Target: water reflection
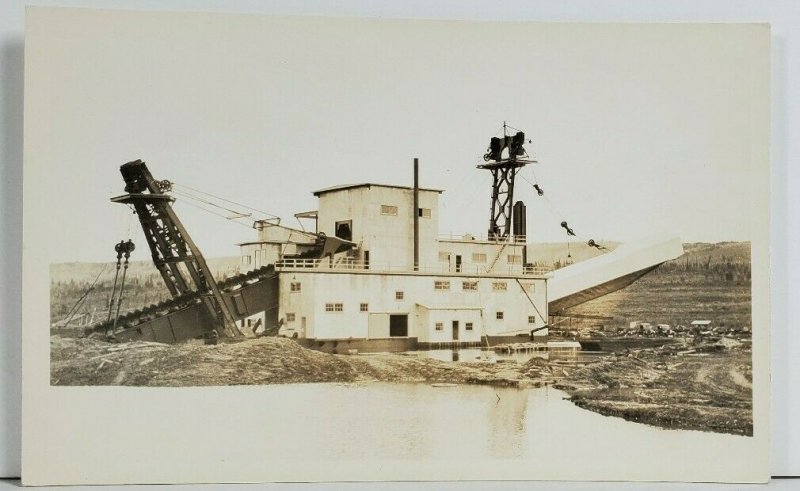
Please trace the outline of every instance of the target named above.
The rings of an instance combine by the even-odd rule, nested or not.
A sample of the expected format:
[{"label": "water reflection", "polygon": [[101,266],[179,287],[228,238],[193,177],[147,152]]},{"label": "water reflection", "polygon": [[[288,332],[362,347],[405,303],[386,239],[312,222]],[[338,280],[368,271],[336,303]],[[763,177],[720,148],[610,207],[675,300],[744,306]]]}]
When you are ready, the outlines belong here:
[{"label": "water reflection", "polygon": [[502,390],[495,393],[496,401],[490,401],[488,413],[489,434],[488,449],[489,456],[496,458],[512,458],[521,457],[524,452],[525,418],[528,402],[528,393],[524,390]]},{"label": "water reflection", "polygon": [[563,392],[550,388],[524,390],[483,386],[434,387],[424,384],[369,383],[365,384],[315,384],[259,387],[257,400],[252,401],[266,417],[257,431],[270,436],[264,458],[381,459],[532,459],[544,463],[554,459],[593,460],[599,456],[624,452],[629,465],[648,465],[648,448],[661,446],[703,456],[726,451],[748,438],[735,436],[693,431],[665,430],[603,416],[578,408],[563,398]]},{"label": "water reflection", "polygon": [[462,349],[442,349],[406,352],[406,355],[426,358],[430,358],[448,362],[479,362],[505,360],[515,361],[524,363],[535,357],[545,359],[579,359],[598,356],[597,353],[585,352],[574,352],[570,354],[544,351],[521,351],[509,353],[496,353],[493,351],[480,348],[464,348]]}]

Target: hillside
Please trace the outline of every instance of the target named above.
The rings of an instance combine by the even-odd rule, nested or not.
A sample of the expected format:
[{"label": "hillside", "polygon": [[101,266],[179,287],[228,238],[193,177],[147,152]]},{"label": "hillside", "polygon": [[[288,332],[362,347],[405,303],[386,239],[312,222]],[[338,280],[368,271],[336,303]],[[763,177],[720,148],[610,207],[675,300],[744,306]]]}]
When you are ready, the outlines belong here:
[{"label": "hillside", "polygon": [[[581,241],[575,241],[568,244],[566,242],[548,243],[528,243],[528,262],[538,265],[549,266],[559,266],[564,264],[567,260],[568,253],[570,254],[573,262],[580,262],[603,254],[606,252],[590,246],[585,242]],[[617,242],[599,242],[610,251],[614,249],[620,244]]]},{"label": "hillside", "polygon": [[[70,262],[68,263],[56,263],[50,265],[51,282],[66,282],[73,281],[77,283],[87,282],[91,283],[105,267],[104,277],[110,276],[113,282],[115,262],[100,263],[92,262]],[[239,273],[240,259],[237,255],[236,257],[209,258],[207,263],[216,276],[221,277]],[[142,260],[130,261],[127,277],[131,279],[136,278],[144,280],[150,276],[161,277],[152,260]]]},{"label": "hillside", "polygon": [[605,324],[621,326],[633,321],[687,325],[693,320],[706,319],[712,321],[713,325],[739,327],[751,325],[751,287],[750,244],[746,242],[717,244],[697,243],[684,245],[686,252],[683,256],[668,262],[625,289],[575,307],[569,312],[575,314],[613,317],[613,321],[573,321],[573,326],[585,326],[589,324]]},{"label": "hillside", "polygon": [[[79,310],[78,314],[88,314],[85,318],[78,317],[70,326],[75,326],[89,320],[99,320],[92,312],[96,312],[101,316],[107,311],[116,272],[116,263],[59,263],[51,265],[50,311],[51,323],[64,319],[83,294],[91,289]],[[125,297],[119,312],[123,312],[160,302],[170,297],[169,293],[159,272],[150,260],[130,261],[125,283]],[[240,257],[208,258],[207,263],[217,279],[221,279],[238,274]]]}]

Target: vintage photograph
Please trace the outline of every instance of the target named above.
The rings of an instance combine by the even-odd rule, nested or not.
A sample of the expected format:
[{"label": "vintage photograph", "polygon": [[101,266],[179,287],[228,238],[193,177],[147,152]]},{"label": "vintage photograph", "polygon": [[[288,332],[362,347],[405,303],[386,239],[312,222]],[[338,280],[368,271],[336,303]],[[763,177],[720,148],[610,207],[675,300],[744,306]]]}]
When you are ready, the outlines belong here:
[{"label": "vintage photograph", "polygon": [[[271,414],[269,448],[292,441],[280,454],[325,459],[505,459],[511,461],[610,459],[614,448],[640,449],[630,462],[661,460],[664,448],[680,447],[690,468],[703,455],[746,454],[754,435],[754,385],[770,364],[753,356],[770,331],[763,312],[768,292],[753,286],[767,263],[769,27],[756,25],[541,24],[100,12],[40,9],[29,38],[26,110],[44,117],[26,137],[26,162],[47,179],[33,183],[49,216],[41,261],[48,270],[49,325],[27,325],[47,345],[49,386],[63,395],[76,390],[111,390],[134,402],[139,393],[237,387],[260,398]],[[289,419],[287,412],[319,420],[311,426]],[[581,449],[566,443],[583,434]]]}]

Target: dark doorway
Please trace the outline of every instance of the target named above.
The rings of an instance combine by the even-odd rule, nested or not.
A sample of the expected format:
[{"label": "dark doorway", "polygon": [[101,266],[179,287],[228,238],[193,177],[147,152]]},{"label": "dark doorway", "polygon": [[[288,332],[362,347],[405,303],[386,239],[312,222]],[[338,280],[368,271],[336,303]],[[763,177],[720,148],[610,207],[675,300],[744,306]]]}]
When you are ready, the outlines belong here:
[{"label": "dark doorway", "polygon": [[456,255],[455,258],[455,264],[456,272],[461,272],[462,270],[462,256],[460,255]]},{"label": "dark doorway", "polygon": [[346,221],[336,222],[335,227],[335,233],[336,237],[346,240],[351,241],[352,239],[352,229],[351,231],[352,221],[350,220]]},{"label": "dark doorway", "polygon": [[452,321],[452,337],[453,341],[455,341],[459,340],[459,321]]},{"label": "dark doorway", "polygon": [[399,314],[397,315],[390,315],[389,319],[390,337],[408,337],[408,314]]}]

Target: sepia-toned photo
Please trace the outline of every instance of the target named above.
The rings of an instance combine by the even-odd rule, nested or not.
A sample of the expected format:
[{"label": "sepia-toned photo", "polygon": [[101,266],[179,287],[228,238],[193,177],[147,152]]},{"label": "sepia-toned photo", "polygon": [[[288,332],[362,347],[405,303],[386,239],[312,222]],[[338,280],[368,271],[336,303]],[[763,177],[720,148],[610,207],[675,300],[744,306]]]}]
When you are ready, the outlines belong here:
[{"label": "sepia-toned photo", "polygon": [[[236,464],[194,474],[182,468],[128,475],[124,461],[104,470],[28,467],[30,483],[70,484],[84,470],[92,483],[373,479],[606,479],[759,481],[767,477],[768,332],[769,28],[763,25],[555,24],[375,20],[35,9],[30,12],[26,59],[26,311],[26,363],[37,408],[50,396],[72,408],[64,418],[79,431],[93,418],[151,434],[159,427],[165,453],[188,451],[164,431],[192,435],[199,426],[225,438],[235,457],[257,452],[264,465],[237,475]],[[28,426],[31,444],[73,448],[66,433],[53,440]],[[172,413],[160,424],[147,423],[169,406],[199,410],[202,422]],[[322,463],[314,469],[278,465],[271,456]],[[392,470],[347,465],[351,461],[398,463]],[[136,436],[119,436],[113,454]],[[703,464],[710,454],[725,464]]]}]

